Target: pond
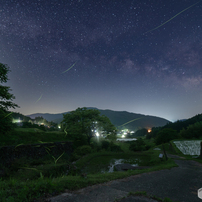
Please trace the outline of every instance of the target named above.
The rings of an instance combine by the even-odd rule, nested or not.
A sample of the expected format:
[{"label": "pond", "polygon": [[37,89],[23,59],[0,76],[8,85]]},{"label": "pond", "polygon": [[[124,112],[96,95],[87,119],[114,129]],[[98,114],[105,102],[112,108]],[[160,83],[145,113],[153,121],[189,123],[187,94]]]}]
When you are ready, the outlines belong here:
[{"label": "pond", "polygon": [[134,141],[138,139],[135,138],[117,138],[117,141]]},{"label": "pond", "polygon": [[112,159],[109,166],[106,168],[100,171],[103,173],[110,172],[108,173],[114,172],[114,169],[115,165],[127,163],[130,164],[135,167],[138,166],[138,162],[140,162],[139,159]]}]

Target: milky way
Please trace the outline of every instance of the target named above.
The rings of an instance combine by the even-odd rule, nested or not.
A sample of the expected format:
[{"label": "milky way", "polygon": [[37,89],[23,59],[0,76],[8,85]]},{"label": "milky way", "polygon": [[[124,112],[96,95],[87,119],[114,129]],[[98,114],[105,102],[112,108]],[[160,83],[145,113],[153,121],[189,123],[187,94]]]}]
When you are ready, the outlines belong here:
[{"label": "milky way", "polygon": [[155,0],[139,1],[132,0],[128,1],[116,0],[109,1],[77,0],[52,0],[48,1],[42,0],[4,0],[0,6],[0,62],[8,65],[10,69],[8,85],[12,88],[12,92],[16,97],[15,102],[21,107],[17,111],[26,115],[39,112],[50,113],[59,113],[73,110],[79,107],[96,107],[100,109],[110,109],[159,116],[173,121],[178,119],[189,118],[202,112],[202,1],[185,0],[179,1],[170,0],[166,1]]}]

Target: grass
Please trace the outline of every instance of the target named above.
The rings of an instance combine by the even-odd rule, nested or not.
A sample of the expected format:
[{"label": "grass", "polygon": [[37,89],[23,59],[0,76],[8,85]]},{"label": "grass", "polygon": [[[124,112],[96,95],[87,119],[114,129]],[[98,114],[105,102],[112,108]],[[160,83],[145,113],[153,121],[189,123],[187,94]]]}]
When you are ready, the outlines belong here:
[{"label": "grass", "polygon": [[67,137],[65,137],[65,133],[63,132],[57,131],[45,132],[39,129],[31,128],[15,128],[14,130],[9,132],[5,135],[4,136],[0,136],[0,146],[10,145],[29,144],[39,143],[46,142],[51,142],[68,141]]},{"label": "grass", "polygon": [[[126,172],[122,172],[104,173],[89,174],[85,177],[79,174],[75,175],[76,176],[70,175],[63,175],[56,177],[46,177],[43,173],[41,175],[34,170],[29,169],[28,168],[26,172],[36,172],[38,178],[33,180],[27,179],[19,179],[14,176],[6,180],[0,180],[0,198],[4,201],[30,201],[35,199],[33,198],[37,198],[45,196],[44,193],[46,194],[58,193],[63,191],[66,189],[70,190],[74,190],[99,183],[107,182],[112,180],[119,179],[142,173],[149,172],[156,170],[171,168],[171,167],[176,166],[170,158],[169,160],[160,165],[160,164],[151,168],[143,170],[131,170]],[[48,166],[39,167],[35,168],[37,169],[41,168],[42,173],[44,170],[44,168],[53,171],[53,168],[57,168],[53,164]],[[25,169],[24,171],[24,175],[25,177]],[[58,163],[58,167],[60,166]]]},{"label": "grass", "polygon": [[138,191],[136,192],[129,192],[128,196],[143,196],[148,198],[149,199],[154,199],[158,201],[159,202],[172,202],[172,200],[171,199],[167,197],[163,199],[160,198],[155,196],[151,196],[147,195],[146,191]]},{"label": "grass", "polygon": [[[171,168],[176,165],[172,159],[161,162],[158,157],[158,151],[150,151],[143,152],[131,152],[123,153],[125,152],[116,153],[104,151],[90,154],[83,157],[74,164],[71,163],[65,153],[59,158],[56,165],[54,159],[49,155],[48,155],[42,159],[18,159],[13,166],[13,169],[10,170],[7,177],[0,180],[0,198],[4,201],[32,201],[36,198],[47,197],[47,194],[58,194],[66,189],[70,190],[74,190],[99,183],[107,182],[112,180],[119,179],[142,173]],[[121,159],[120,158],[133,161],[138,158],[141,165],[148,165],[152,167],[141,170],[130,170],[123,172],[101,173],[101,168],[106,167],[113,158]]]},{"label": "grass", "polygon": [[[21,158],[16,160],[9,169],[5,169],[6,177],[0,179],[0,197],[3,202],[20,201],[32,201],[36,199],[58,194],[62,192],[66,189],[71,190],[76,190],[91,185],[107,182],[112,180],[119,179],[147,172],[165,169],[169,169],[175,166],[177,166],[172,159],[160,161],[159,156],[160,151],[151,149],[143,152],[133,152],[129,151],[129,143],[123,142],[113,142],[120,146],[123,152],[113,152],[100,150],[99,152],[94,152],[82,157],[74,163],[72,163],[70,157],[64,152],[57,156],[51,156],[47,151],[47,155],[42,158],[31,159]],[[35,129],[16,129],[13,133],[0,139],[4,140],[4,144],[13,145],[39,143],[39,141],[46,142],[63,141],[67,140],[64,133],[60,132],[44,132],[39,130],[33,131]],[[110,162],[114,159],[124,159],[126,163],[136,164],[137,162],[139,166],[150,166],[142,170],[130,170],[123,172],[115,172],[109,173],[107,170]],[[169,145],[165,147],[169,151]],[[100,172],[104,169],[105,173]]]}]

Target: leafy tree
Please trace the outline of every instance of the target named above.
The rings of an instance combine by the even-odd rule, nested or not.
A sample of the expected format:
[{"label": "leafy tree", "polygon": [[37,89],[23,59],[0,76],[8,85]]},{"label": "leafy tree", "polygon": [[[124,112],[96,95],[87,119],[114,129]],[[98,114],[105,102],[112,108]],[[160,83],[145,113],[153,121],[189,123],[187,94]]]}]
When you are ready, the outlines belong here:
[{"label": "leafy tree", "polygon": [[94,136],[95,136],[97,132],[102,133],[113,136],[115,136],[116,132],[116,128],[115,127],[107,117],[103,115],[101,117],[99,110],[93,109],[81,108],[77,108],[76,110],[69,113],[63,115],[62,127],[65,132],[69,138],[73,139],[75,141],[80,142],[80,145],[86,144],[86,141],[89,145],[90,143],[90,139]]},{"label": "leafy tree", "polygon": [[147,149],[148,149],[146,144],[142,138],[138,138],[136,141],[132,141],[130,144],[129,149],[133,151],[143,151]]},{"label": "leafy tree", "polygon": [[[11,113],[7,110],[10,108],[15,108],[19,106],[11,101],[15,98],[14,95],[9,92],[11,90],[10,87],[4,85],[0,85],[0,132],[1,134],[5,134],[8,130],[12,129],[12,119],[10,115]],[[0,84],[5,83],[8,81],[8,77],[7,75],[9,71],[9,67],[7,65],[0,63]]]},{"label": "leafy tree", "polygon": [[155,140],[155,142],[157,145],[161,144],[166,143],[174,139],[175,139],[179,138],[179,134],[178,136],[177,131],[170,128],[166,128],[158,132],[157,136]]},{"label": "leafy tree", "polygon": [[187,129],[184,129],[184,128],[179,132],[181,133],[179,133],[181,137],[190,139],[193,138],[198,138],[202,137],[201,130],[202,132],[202,121],[200,121],[188,126]]},{"label": "leafy tree", "polygon": [[[14,99],[15,99],[14,95],[8,92],[11,90],[10,87],[6,86],[0,85],[0,109],[7,110],[10,108],[14,108],[19,106],[11,101],[13,100]],[[8,81],[8,77],[7,75],[9,71],[9,67],[7,65],[0,63],[0,83],[6,83]]]}]

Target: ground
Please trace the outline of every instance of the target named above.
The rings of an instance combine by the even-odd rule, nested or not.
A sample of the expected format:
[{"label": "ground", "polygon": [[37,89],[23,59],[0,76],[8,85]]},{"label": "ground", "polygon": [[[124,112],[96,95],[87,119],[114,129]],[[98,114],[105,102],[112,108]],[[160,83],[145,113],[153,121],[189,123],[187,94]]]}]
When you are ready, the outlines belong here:
[{"label": "ground", "polygon": [[66,190],[66,192],[60,195],[46,199],[45,201],[56,202],[110,202],[114,201],[127,202],[133,201],[140,202],[154,202],[157,200],[150,199],[146,197],[132,196],[128,196],[129,192],[146,191],[148,196],[155,196],[163,199],[166,197],[170,198],[173,202],[198,202],[202,201],[198,197],[197,193],[198,189],[202,187],[202,164],[192,160],[186,160],[173,155],[168,157],[175,158],[175,161],[179,167],[146,173],[137,175],[122,179],[116,180],[109,182],[88,187],[72,192]]}]

